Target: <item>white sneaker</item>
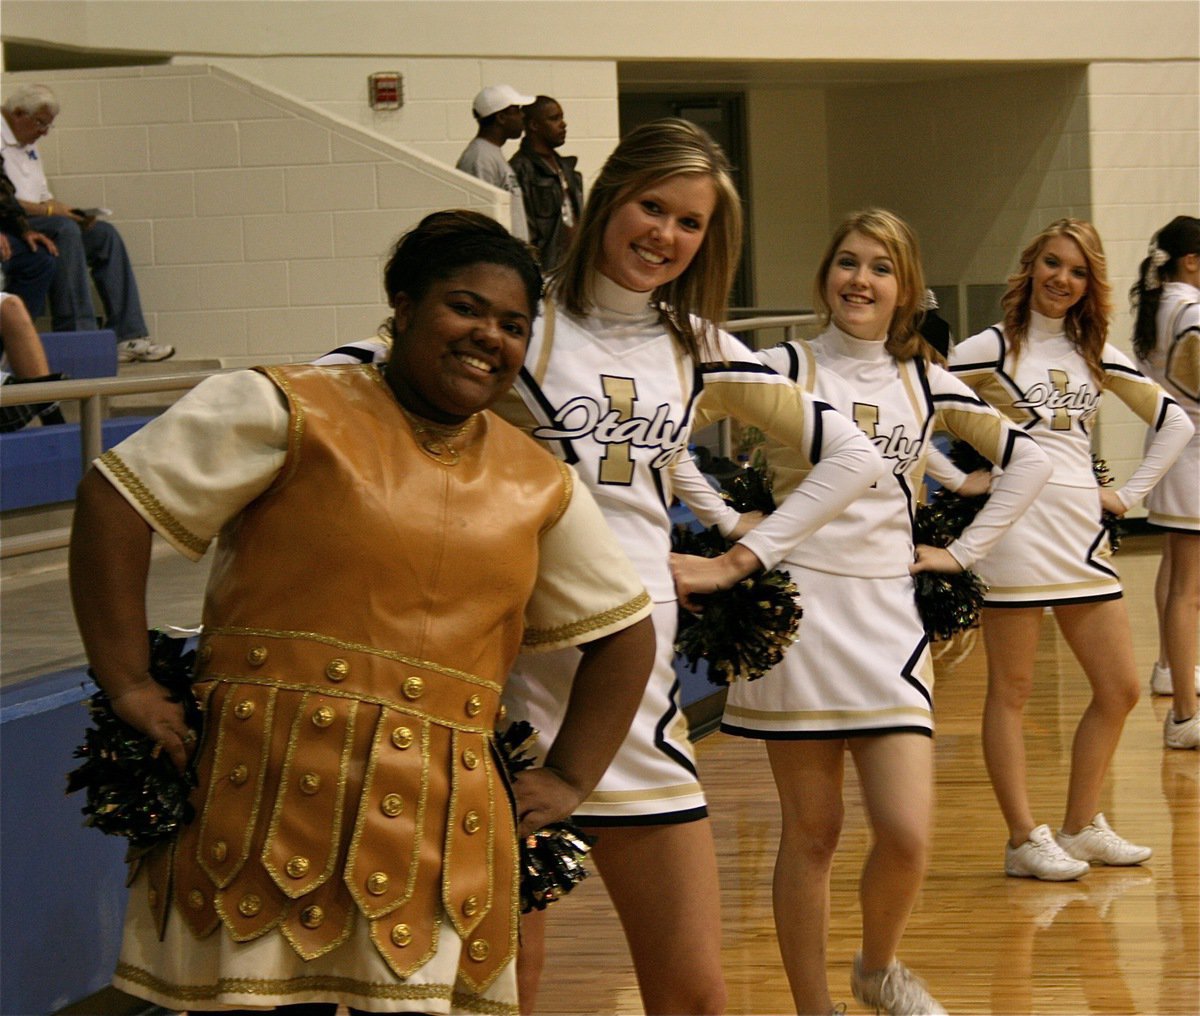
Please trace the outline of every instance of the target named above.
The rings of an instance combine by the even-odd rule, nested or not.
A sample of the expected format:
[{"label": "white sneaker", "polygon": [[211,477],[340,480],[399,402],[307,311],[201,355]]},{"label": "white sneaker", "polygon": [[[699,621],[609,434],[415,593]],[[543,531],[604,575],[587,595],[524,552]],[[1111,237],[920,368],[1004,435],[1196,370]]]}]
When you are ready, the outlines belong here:
[{"label": "white sneaker", "polygon": [[[1150,683],[1150,688],[1153,695],[1164,696],[1173,695],[1173,685],[1170,667],[1164,667],[1156,662],[1153,667]],[[1195,667],[1195,675],[1196,691],[1200,694],[1200,664]]]},{"label": "white sneaker", "polygon": [[946,1010],[932,997],[923,983],[902,963],[895,959],[888,967],[869,974],[863,973],[861,953],[854,957],[851,979],[852,991],[856,998],[865,1005],[874,1007],[876,1013],[884,1013],[896,1016],[946,1016]]},{"label": "white sneaker", "polygon": [[1175,721],[1173,708],[1167,714],[1164,724],[1164,744],[1167,748],[1178,749],[1195,749],[1200,748],[1200,712],[1194,713],[1190,718],[1180,722]]},{"label": "white sneaker", "polygon": [[1086,861],[1076,859],[1065,852],[1056,842],[1048,825],[1042,824],[1032,830],[1027,841],[1015,848],[1007,843],[1005,849],[1005,874],[1014,877],[1028,877],[1048,881],[1066,881],[1079,878],[1088,872],[1090,866]]},{"label": "white sneaker", "polygon": [[1081,861],[1107,865],[1125,866],[1139,864],[1150,858],[1153,852],[1152,848],[1136,845],[1122,838],[1111,829],[1102,813],[1097,813],[1090,824],[1075,834],[1069,835],[1060,831],[1056,837],[1057,844],[1069,855]]},{"label": "white sneaker", "polygon": [[168,359],[175,354],[175,348],[169,345],[155,344],[147,338],[139,338],[122,341],[117,344],[118,358],[120,363],[143,362],[156,362]]}]

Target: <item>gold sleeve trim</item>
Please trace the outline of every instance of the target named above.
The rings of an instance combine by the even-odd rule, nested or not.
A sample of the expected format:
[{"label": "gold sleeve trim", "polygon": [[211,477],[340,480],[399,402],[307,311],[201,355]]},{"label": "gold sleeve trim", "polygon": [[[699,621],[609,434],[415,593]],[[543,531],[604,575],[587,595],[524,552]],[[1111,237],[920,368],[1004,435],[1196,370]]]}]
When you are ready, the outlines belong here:
[{"label": "gold sleeve trim", "polygon": [[555,463],[558,468],[562,484],[562,489],[559,501],[552,515],[541,528],[540,532],[544,533],[555,526],[560,520],[566,511],[572,499],[574,482],[571,470],[566,464],[556,458]]},{"label": "gold sleeve trim", "polygon": [[590,632],[603,630],[642,611],[651,604],[650,596],[643,590],[635,598],[620,606],[592,616],[586,619],[550,629],[527,629],[521,643],[528,647],[577,641],[579,637]]},{"label": "gold sleeve trim", "polygon": [[287,459],[279,474],[269,489],[276,490],[285,484],[291,477],[299,465],[300,457],[300,446],[305,424],[305,411],[296,397],[289,379],[275,367],[258,367],[284,394],[288,403],[290,417]]},{"label": "gold sleeve trim", "polygon": [[103,453],[99,459],[153,520],[158,528],[198,556],[203,556],[211,542],[191,532],[153,496],[140,479],[127,465],[113,449]]}]

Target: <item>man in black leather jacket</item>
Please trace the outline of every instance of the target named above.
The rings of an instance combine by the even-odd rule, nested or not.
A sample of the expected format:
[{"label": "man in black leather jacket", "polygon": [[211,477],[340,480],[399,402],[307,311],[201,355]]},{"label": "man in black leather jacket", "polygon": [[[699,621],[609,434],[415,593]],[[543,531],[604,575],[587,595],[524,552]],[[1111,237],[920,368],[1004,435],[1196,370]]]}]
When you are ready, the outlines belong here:
[{"label": "man in black leather jacket", "polygon": [[565,143],[567,128],[561,105],[550,96],[538,95],[530,105],[523,108],[525,131],[518,152],[508,161],[519,181],[523,195],[531,242],[539,251],[543,270],[554,268],[565,254],[582,208],[583,198],[582,176],[576,169],[576,156],[559,156],[557,150]]}]

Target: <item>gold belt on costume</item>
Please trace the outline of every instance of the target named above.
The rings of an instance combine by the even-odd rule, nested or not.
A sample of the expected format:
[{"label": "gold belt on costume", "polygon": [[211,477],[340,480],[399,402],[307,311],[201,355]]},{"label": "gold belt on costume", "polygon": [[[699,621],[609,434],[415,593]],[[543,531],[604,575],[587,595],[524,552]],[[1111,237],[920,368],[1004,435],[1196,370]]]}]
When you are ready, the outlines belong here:
[{"label": "gold belt on costume", "polygon": [[416,717],[421,717],[458,730],[492,732],[498,717],[501,685],[481,677],[395,652],[354,645],[315,634],[272,631],[243,631],[221,628],[206,632],[197,655],[197,682],[215,681],[261,685],[374,703]]}]

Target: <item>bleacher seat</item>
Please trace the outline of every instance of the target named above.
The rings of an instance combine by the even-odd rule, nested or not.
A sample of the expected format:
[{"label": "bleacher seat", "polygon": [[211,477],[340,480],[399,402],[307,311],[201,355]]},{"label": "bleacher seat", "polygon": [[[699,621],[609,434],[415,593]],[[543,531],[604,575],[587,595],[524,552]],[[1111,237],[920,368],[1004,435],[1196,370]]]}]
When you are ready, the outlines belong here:
[{"label": "bleacher seat", "polygon": [[64,373],[73,379],[111,377],[117,375],[118,363],[115,333],[107,328],[90,331],[64,332],[44,332],[41,337],[52,371]]},{"label": "bleacher seat", "polygon": [[[0,511],[54,504],[73,500],[82,474],[80,426],[72,423],[47,426],[31,426],[16,432],[0,434]],[[83,332],[48,332],[41,335],[52,371],[64,373],[73,379],[116,377],[118,365],[115,332],[108,329]],[[103,448],[108,449],[145,424],[151,416],[119,416],[103,422]]]}]

